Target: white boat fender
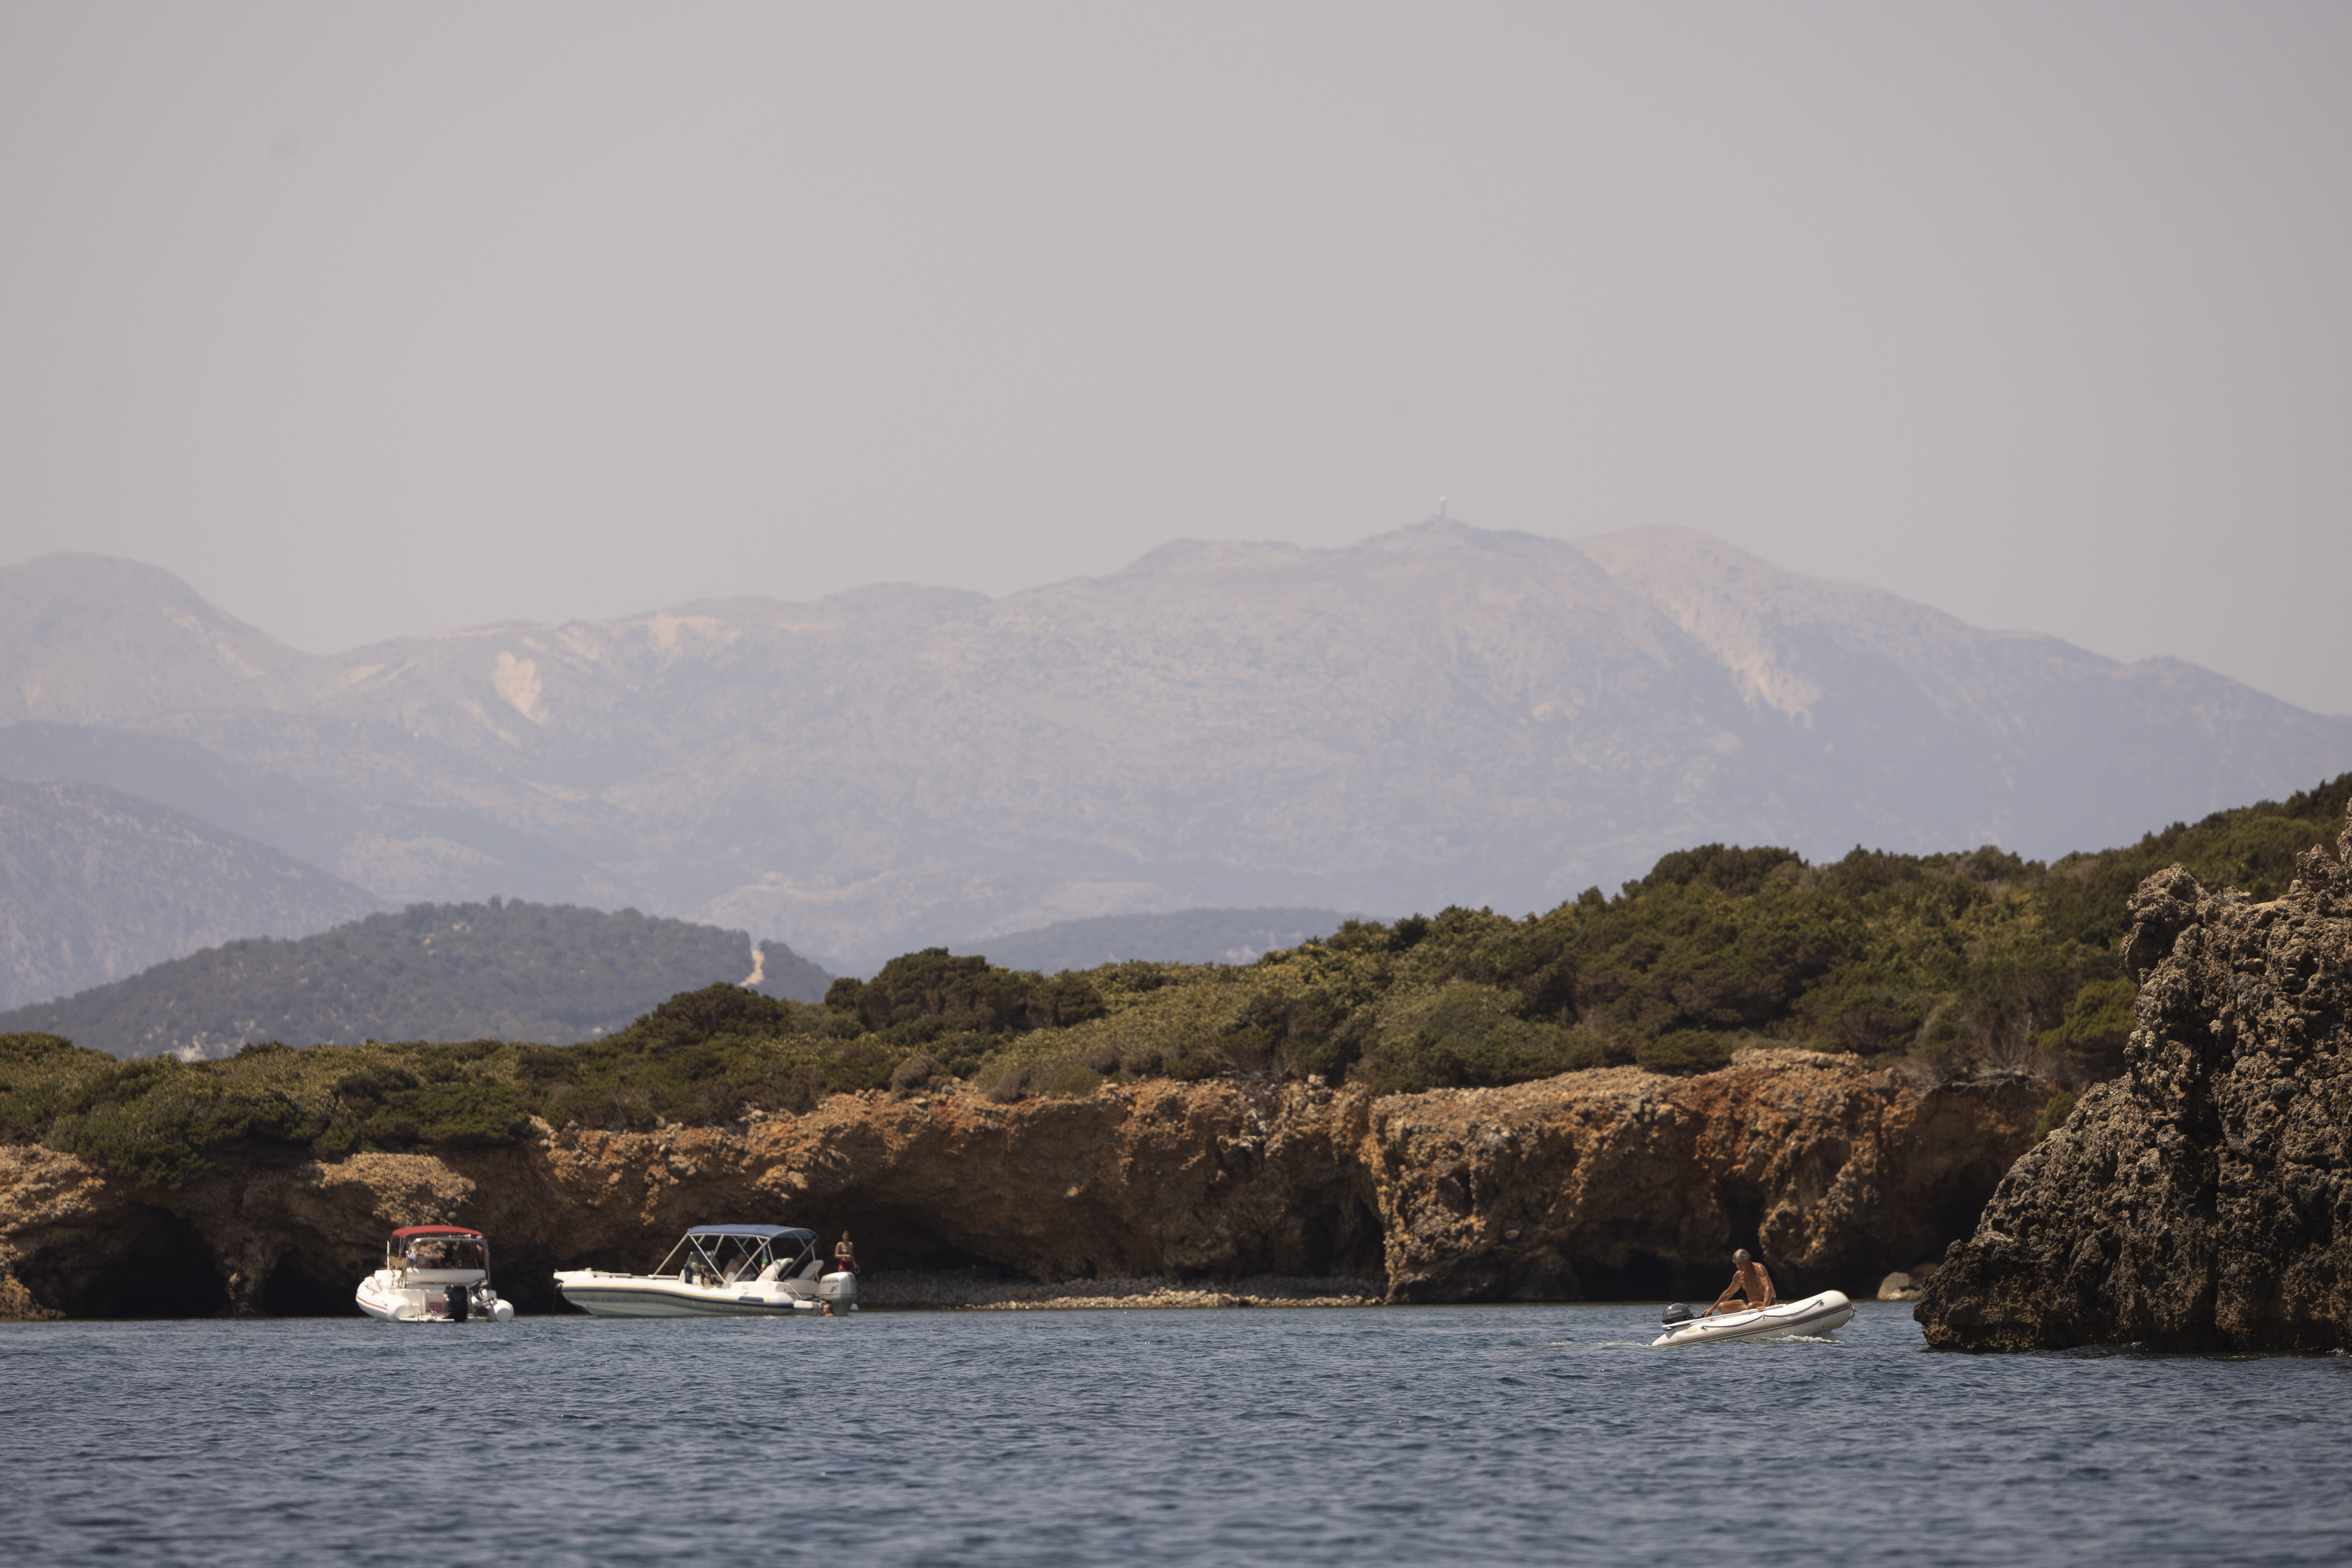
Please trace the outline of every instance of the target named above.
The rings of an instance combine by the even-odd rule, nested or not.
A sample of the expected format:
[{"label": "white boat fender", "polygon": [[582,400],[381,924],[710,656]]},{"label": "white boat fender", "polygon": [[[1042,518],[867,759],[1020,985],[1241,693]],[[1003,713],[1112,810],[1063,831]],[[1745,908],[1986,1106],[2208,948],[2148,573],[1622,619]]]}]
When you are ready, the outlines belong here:
[{"label": "white boat fender", "polygon": [[491,1310],[491,1316],[494,1322],[503,1323],[510,1322],[514,1316],[514,1309],[511,1303],[502,1300],[496,1301]]}]

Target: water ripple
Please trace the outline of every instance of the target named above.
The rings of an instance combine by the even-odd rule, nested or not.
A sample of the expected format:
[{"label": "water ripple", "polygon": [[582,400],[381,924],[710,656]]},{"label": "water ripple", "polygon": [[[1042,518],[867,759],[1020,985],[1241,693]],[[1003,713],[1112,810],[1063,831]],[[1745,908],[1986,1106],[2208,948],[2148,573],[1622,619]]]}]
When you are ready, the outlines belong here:
[{"label": "water ripple", "polygon": [[2307,1563],[2352,1557],[2345,1360],[2163,1357],[2137,1352],[1969,1358],[1927,1352],[1905,1309],[1871,1306],[1834,1339],[1650,1351],[1648,1312],[1628,1307],[863,1315],[853,1320],[608,1322],[567,1316],[461,1328],[345,1321],[16,1325],[0,1329],[0,1545],[13,1561],[52,1563],[600,1563],[824,1559],[910,1564],[1349,1563],[1405,1552],[1436,1563],[1646,1562],[1733,1551],[1750,1565],[1888,1556],[1924,1565],[2105,1560]]}]

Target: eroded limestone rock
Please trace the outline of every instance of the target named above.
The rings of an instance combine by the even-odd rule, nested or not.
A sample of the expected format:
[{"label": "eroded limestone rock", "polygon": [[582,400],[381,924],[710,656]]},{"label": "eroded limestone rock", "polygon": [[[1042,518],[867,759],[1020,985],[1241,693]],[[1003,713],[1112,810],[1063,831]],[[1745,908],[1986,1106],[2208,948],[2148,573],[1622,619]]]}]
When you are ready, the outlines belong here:
[{"label": "eroded limestone rock", "polygon": [[2023,1080],[1921,1089],[1846,1057],[1785,1050],[1746,1052],[1728,1069],[1690,1079],[1666,1078],[1632,1068],[1584,1072],[1513,1088],[1394,1096],[1373,1106],[1369,1156],[1383,1224],[1391,1300],[1414,1301],[1640,1297],[1716,1291],[1729,1276],[1731,1248],[1759,1243],[1783,1293],[1860,1284],[1965,1230],[1978,1203],[2025,1145],[2044,1088]]},{"label": "eroded limestone rock", "polygon": [[1933,1344],[1988,1351],[2132,1341],[2168,1349],[2336,1349],[2352,1345],[2352,824],[2334,852],[2308,851],[2286,895],[2265,904],[2203,888],[2178,864],[2141,883],[2124,961],[2141,987],[2125,1075],[2085,1092],[2071,1117],[2005,1176],[1970,1239],[1954,1247],[1916,1312]]},{"label": "eroded limestone rock", "polygon": [[1765,1051],[1697,1079],[1668,1079],[1633,1069],[1579,1073],[1513,1088],[1388,1097],[1311,1084],[1157,1082],[1005,1105],[955,1087],[833,1097],[805,1115],[640,1134],[545,1129],[526,1147],[223,1167],[171,1191],[127,1187],[73,1157],[37,1149],[0,1152],[0,1261],[38,1308],[103,1312],[138,1284],[152,1252],[193,1269],[177,1307],[243,1312],[341,1310],[396,1225],[476,1224],[490,1234],[497,1287],[528,1311],[551,1306],[551,1271],[577,1266],[650,1269],[690,1223],[762,1219],[853,1231],[869,1270],[992,1266],[1038,1280],[1234,1281],[1249,1275],[1384,1280],[1392,1301],[1624,1297],[1717,1283],[1731,1245],[1759,1241],[1784,1288],[1859,1284],[1959,1233],[2026,1139],[2044,1089],[2023,1082],[1923,1089],[1845,1057]]}]

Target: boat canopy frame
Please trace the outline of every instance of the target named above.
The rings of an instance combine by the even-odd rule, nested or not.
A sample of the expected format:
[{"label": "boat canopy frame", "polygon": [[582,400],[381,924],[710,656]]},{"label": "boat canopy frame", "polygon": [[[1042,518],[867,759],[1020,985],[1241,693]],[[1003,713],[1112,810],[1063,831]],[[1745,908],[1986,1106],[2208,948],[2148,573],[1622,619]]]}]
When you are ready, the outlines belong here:
[{"label": "boat canopy frame", "polygon": [[653,1272],[656,1276],[687,1270],[698,1261],[714,1281],[732,1281],[758,1277],[772,1264],[782,1263],[778,1278],[793,1277],[816,1252],[817,1233],[802,1228],[763,1225],[709,1225],[691,1228]]},{"label": "boat canopy frame", "polygon": [[397,1274],[436,1283],[471,1275],[478,1281],[488,1281],[490,1260],[488,1238],[480,1230],[467,1226],[425,1225],[395,1228],[387,1242],[384,1267]]},{"label": "boat canopy frame", "polygon": [[487,1270],[488,1249],[488,1237],[478,1228],[445,1225],[421,1225],[400,1228],[393,1231],[384,1250],[388,1267],[396,1260],[404,1260],[412,1255],[415,1244],[421,1241],[471,1242],[479,1244],[483,1268]]}]

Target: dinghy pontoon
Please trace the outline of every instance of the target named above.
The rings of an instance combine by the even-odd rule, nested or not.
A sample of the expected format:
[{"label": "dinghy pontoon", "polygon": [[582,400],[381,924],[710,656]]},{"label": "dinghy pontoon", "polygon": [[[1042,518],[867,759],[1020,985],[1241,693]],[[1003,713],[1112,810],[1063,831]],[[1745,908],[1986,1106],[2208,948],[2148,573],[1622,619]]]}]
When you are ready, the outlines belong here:
[{"label": "dinghy pontoon", "polygon": [[481,1232],[467,1228],[427,1225],[403,1228],[391,1233],[384,1266],[365,1278],[357,1288],[356,1301],[370,1316],[388,1322],[509,1322],[514,1315],[513,1305],[499,1299],[488,1284],[487,1240]]},{"label": "dinghy pontoon", "polygon": [[1759,1341],[1824,1334],[1841,1326],[1853,1317],[1855,1308],[1843,1292],[1832,1291],[1799,1301],[1709,1316],[1694,1316],[1688,1307],[1678,1304],[1666,1308],[1663,1333],[1652,1344],[1658,1347],[1739,1340]]},{"label": "dinghy pontoon", "polygon": [[593,1270],[558,1271],[553,1279],[563,1300],[594,1315],[613,1317],[755,1316],[856,1310],[856,1279],[852,1271],[824,1272],[814,1232],[803,1228],[760,1225],[709,1225],[691,1228],[653,1274],[635,1275]]}]

